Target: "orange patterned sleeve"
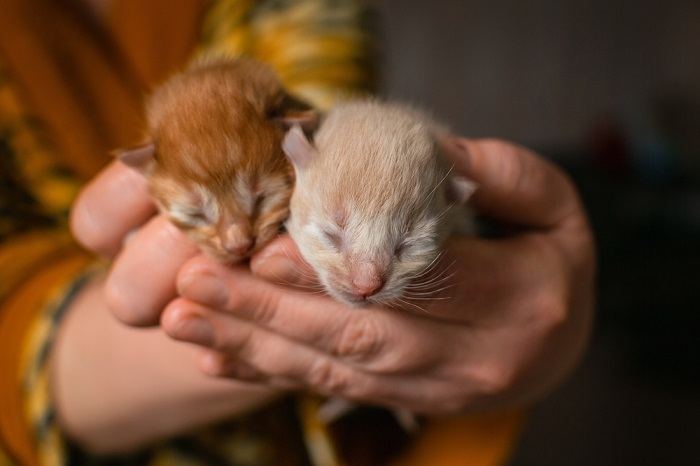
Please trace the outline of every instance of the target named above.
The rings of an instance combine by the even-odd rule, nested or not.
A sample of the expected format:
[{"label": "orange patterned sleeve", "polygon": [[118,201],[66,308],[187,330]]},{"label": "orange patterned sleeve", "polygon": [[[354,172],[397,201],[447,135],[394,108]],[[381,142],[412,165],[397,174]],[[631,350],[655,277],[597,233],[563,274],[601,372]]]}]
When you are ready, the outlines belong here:
[{"label": "orange patterned sleeve", "polygon": [[57,311],[63,309],[75,290],[82,283],[81,276],[88,268],[91,259],[74,245],[65,233],[43,231],[18,236],[0,246],[0,273],[3,277],[0,300],[0,437],[7,454],[23,465],[46,464],[59,464],[50,459],[60,452],[61,442],[49,421],[53,416],[49,399],[47,358],[59,315]]},{"label": "orange patterned sleeve", "polygon": [[[52,464],[41,460],[41,450],[36,435],[50,414],[44,362],[47,351],[55,325],[54,304],[73,285],[90,263],[90,258],[72,242],[67,232],[66,221],[68,207],[78,188],[78,183],[53,158],[36,124],[23,105],[5,70],[0,66],[0,464]],[[41,363],[30,371],[29,361]]]}]

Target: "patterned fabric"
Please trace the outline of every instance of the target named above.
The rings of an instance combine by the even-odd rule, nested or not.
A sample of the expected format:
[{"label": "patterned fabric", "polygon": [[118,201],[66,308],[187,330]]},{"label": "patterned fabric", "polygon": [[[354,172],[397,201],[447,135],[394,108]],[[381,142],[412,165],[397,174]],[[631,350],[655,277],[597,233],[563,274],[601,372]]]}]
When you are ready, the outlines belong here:
[{"label": "patterned fabric", "polygon": [[[369,13],[358,2],[333,0],[272,0],[260,2],[230,0],[217,2],[204,22],[203,39],[200,50],[207,53],[246,54],[271,64],[277,71],[286,87],[295,94],[325,110],[340,99],[349,97],[372,88],[374,83],[372,43],[367,32],[370,25]],[[220,17],[227,17],[227,21],[220,21]]]},{"label": "patterned fabric", "polygon": [[70,278],[76,271],[81,274],[75,279],[71,278],[64,283],[58,283],[50,293],[47,302],[41,306],[42,311],[33,322],[28,332],[28,336],[22,356],[20,371],[23,375],[22,384],[22,393],[25,403],[25,414],[37,441],[37,455],[41,465],[56,466],[65,464],[66,453],[64,441],[49,402],[48,359],[52,346],[57,326],[73,299],[90,277],[90,273],[80,273],[87,261],[83,259],[64,265],[70,268],[68,273],[62,275]]},{"label": "patterned fabric", "polygon": [[64,171],[58,167],[45,142],[38,137],[37,124],[22,105],[17,95],[11,86],[6,70],[0,67],[0,174],[2,178],[0,185],[0,241],[14,234],[40,227],[56,226],[65,216],[70,203],[78,188],[77,183]]}]

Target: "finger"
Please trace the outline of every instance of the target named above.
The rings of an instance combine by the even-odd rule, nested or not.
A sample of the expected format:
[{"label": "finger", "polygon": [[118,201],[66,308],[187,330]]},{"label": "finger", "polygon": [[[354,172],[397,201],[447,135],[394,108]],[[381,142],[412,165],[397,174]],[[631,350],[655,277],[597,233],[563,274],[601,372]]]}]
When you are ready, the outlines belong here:
[{"label": "finger", "polygon": [[251,259],[250,266],[252,273],[272,283],[285,285],[313,291],[322,291],[314,271],[311,267],[302,257],[294,241],[287,235],[283,235],[273,241]]},{"label": "finger", "polygon": [[235,378],[239,381],[244,382],[264,385],[268,387],[286,390],[297,390],[305,388],[305,384],[293,379],[279,376],[271,376],[260,371],[241,360],[235,357],[217,350],[207,349],[203,349],[199,361],[199,369],[206,374],[215,377]]},{"label": "finger", "polygon": [[199,343],[227,356],[210,356],[211,372],[225,374],[228,370],[237,371],[242,367],[230,361],[239,361],[252,368],[254,372],[237,372],[242,377],[248,375],[258,380],[265,378],[277,386],[282,385],[288,387],[291,381],[327,395],[334,395],[355,400],[383,400],[409,399],[415,394],[408,383],[386,383],[381,377],[367,373],[356,367],[352,367],[330,356],[239,319],[213,311],[186,300],[176,300],[168,306],[161,321],[164,329],[172,338],[183,341],[191,341],[190,330],[200,337],[201,321],[209,322],[212,329],[212,338],[203,339]]},{"label": "finger", "polygon": [[107,256],[114,256],[121,247],[124,238],[127,233],[143,224],[154,214],[156,210],[148,192],[146,179],[134,170],[116,161],[105,168],[83,189],[73,206],[71,214],[71,229],[76,239],[89,250]]},{"label": "finger", "polygon": [[470,202],[478,211],[502,221],[527,226],[547,228],[556,225],[566,217],[579,210],[578,198],[572,183],[560,169],[536,154],[522,147],[499,140],[474,140],[459,138],[451,138],[443,145],[446,155],[455,163],[455,169],[477,183],[478,188]]},{"label": "finger", "polygon": [[226,354],[215,350],[205,349],[200,356],[198,365],[201,371],[210,376],[235,378],[250,383],[263,383],[267,382],[269,378],[261,372],[242,361]]},{"label": "finger", "polygon": [[163,308],[176,294],[175,282],[178,271],[185,262],[199,252],[197,247],[178,229],[163,217],[158,215],[136,232],[112,266],[105,287],[105,297],[110,308],[117,318],[130,325],[151,325],[156,323]]},{"label": "finger", "polygon": [[409,284],[405,293],[408,299],[419,299],[415,303],[423,307],[425,313],[434,318],[461,324],[473,329],[495,327],[516,318],[515,314],[529,307],[524,305],[567,300],[562,294],[568,289],[565,285],[570,273],[563,268],[561,260],[554,260],[553,255],[559,253],[557,249],[543,243],[539,235],[534,234],[505,239],[493,240],[471,237],[453,237],[447,242],[444,256],[434,273],[417,284]]},{"label": "finger", "polygon": [[348,307],[327,297],[281,288],[258,279],[242,268],[227,268],[199,256],[184,266],[178,278],[178,290],[182,296],[211,308],[216,309],[323,352],[352,363],[360,364],[367,370],[386,373],[404,373],[433,364],[441,355],[442,348],[460,334],[457,326],[391,309],[376,307],[358,309]]},{"label": "finger", "polygon": [[[350,368],[342,366],[327,355],[316,352],[310,348],[269,332],[250,323],[225,314],[214,311],[195,303],[182,299],[177,299],[167,306],[161,319],[161,326],[167,334],[176,340],[189,342],[213,349],[227,357],[211,357],[210,363],[222,372],[235,367],[224,367],[233,360],[240,361],[256,370],[255,374],[247,374],[260,378],[260,373],[270,378],[294,379],[301,385],[310,386],[325,392],[336,392],[345,388],[345,380],[352,377]],[[310,367],[316,364],[322,365],[324,372],[331,371],[335,373],[329,376],[321,375],[309,377],[310,373],[318,371]],[[331,364],[333,368],[327,368]]]}]

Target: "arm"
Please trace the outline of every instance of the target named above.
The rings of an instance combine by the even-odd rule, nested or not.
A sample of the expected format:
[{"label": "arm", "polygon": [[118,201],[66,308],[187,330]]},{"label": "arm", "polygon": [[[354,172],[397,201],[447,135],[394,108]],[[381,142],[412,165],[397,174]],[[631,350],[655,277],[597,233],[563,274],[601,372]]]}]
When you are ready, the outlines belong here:
[{"label": "arm", "polygon": [[273,391],[235,381],[215,380],[204,376],[196,370],[197,348],[169,340],[158,328],[135,329],[124,326],[113,317],[106,306],[102,292],[103,278],[99,277],[92,280],[74,301],[62,325],[52,358],[52,373],[54,399],[64,430],[90,451],[104,453],[129,451],[148,442],[184,433],[219,420],[234,417],[257,407],[274,396]]}]

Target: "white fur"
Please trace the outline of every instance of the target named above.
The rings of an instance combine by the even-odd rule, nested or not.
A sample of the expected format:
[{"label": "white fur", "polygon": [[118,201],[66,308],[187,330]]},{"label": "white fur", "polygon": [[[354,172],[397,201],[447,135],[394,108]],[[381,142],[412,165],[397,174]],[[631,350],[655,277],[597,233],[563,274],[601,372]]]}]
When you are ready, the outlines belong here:
[{"label": "white fur", "polygon": [[[366,262],[378,263],[386,279],[385,287],[369,300],[376,302],[393,301],[404,296],[406,286],[432,264],[452,228],[455,212],[447,195],[449,187],[457,186],[460,201],[465,201],[470,194],[470,182],[453,176],[447,163],[439,156],[437,139],[446,131],[426,115],[408,107],[371,101],[358,101],[340,105],[330,111],[315,137],[314,146],[299,140],[300,130],[287,135],[295,143],[286,150],[304,162],[297,165],[297,183],[291,202],[291,214],[287,227],[304,257],[315,269],[330,295],[347,302],[358,303],[353,296],[350,275],[355,264]],[[342,247],[335,246],[327,238],[328,234],[342,236]],[[338,224],[338,209],[346,213],[342,227]]]}]

